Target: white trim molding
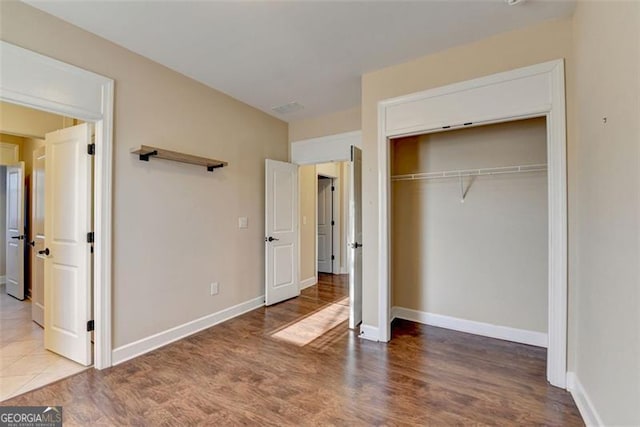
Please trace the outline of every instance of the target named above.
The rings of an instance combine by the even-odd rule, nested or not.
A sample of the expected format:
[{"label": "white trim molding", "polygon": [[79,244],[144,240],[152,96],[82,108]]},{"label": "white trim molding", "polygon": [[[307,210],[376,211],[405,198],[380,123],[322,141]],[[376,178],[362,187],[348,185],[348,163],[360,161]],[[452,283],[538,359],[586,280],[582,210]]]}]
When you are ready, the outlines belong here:
[{"label": "white trim molding", "polygon": [[595,426],[604,426],[604,424],[596,409],[583,386],[577,376],[575,372],[568,372],[566,381],[567,385],[567,389],[571,394],[581,415],[586,426],[590,427]]},{"label": "white trim molding", "polygon": [[564,77],[564,60],[552,61],[382,101],[378,102],[378,137],[377,141],[379,202],[378,207],[378,315],[379,341],[389,341],[391,316],[390,297],[390,146],[389,142],[391,138],[536,117],[546,117],[547,127],[549,244],[548,257],[549,262],[548,281],[548,326],[547,380],[554,386],[566,388],[567,324],[567,244],[566,123]]},{"label": "white trim molding", "polygon": [[316,284],[317,282],[317,278],[316,276],[312,276],[299,282],[299,289],[302,290],[312,286]]},{"label": "white trim molding", "polygon": [[220,311],[202,317],[164,331],[114,349],[112,357],[113,366],[119,364],[159,348],[226,321],[258,308],[264,306],[264,296],[255,298]]},{"label": "white trim molding", "polygon": [[547,334],[540,332],[514,328],[442,315],[409,309],[401,307],[392,307],[392,320],[396,318],[457,331],[504,340],[540,347],[547,347]]},{"label": "white trim molding", "polygon": [[310,139],[291,142],[290,147],[290,152],[291,162],[301,165],[315,164],[333,162],[350,161],[351,151],[351,145],[361,148],[362,144],[362,131],[354,131]]},{"label": "white trim molding", "polygon": [[36,109],[95,123],[94,217],[95,233],[93,278],[94,282],[94,305],[93,309],[95,325],[94,338],[95,345],[94,358],[94,365],[98,370],[111,366],[112,322],[111,292],[112,252],[112,156],[114,83],[111,79],[0,40],[0,53],[2,57],[0,64],[0,100]]},{"label": "white trim molding", "polygon": [[363,339],[376,342],[380,341],[379,338],[380,335],[379,328],[374,326],[362,324],[360,326],[360,332],[359,337]]}]

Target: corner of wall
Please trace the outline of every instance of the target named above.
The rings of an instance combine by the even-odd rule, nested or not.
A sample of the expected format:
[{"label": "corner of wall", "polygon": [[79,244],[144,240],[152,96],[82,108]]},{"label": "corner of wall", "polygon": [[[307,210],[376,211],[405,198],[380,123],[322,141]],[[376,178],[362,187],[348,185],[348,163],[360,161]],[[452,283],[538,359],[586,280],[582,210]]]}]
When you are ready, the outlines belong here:
[{"label": "corner of wall", "polygon": [[566,381],[567,385],[567,389],[571,394],[586,425],[587,426],[603,426],[604,424],[589,396],[580,381],[575,372],[568,372]]}]

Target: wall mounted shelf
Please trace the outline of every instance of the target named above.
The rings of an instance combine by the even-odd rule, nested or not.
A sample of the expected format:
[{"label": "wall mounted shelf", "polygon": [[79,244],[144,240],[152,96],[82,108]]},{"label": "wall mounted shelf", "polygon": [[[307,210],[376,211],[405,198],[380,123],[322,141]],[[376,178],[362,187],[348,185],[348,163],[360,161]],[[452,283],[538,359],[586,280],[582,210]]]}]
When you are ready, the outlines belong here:
[{"label": "wall mounted shelf", "polygon": [[144,145],[139,146],[141,147],[131,149],[131,153],[138,155],[141,161],[149,161],[150,157],[190,164],[206,167],[208,171],[212,172],[216,169],[228,166],[228,162],[215,159],[206,158],[168,150],[156,147]]}]

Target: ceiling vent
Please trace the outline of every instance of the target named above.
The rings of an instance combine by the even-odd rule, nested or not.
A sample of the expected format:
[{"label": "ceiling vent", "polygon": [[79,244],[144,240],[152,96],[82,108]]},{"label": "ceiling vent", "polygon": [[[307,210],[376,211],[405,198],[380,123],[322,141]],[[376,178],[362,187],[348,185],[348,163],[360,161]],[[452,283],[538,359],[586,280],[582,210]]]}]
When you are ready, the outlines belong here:
[{"label": "ceiling vent", "polygon": [[505,0],[506,3],[511,6],[523,3],[527,0]]},{"label": "ceiling vent", "polygon": [[301,110],[305,107],[297,102],[291,102],[289,103],[276,107],[272,107],[272,110],[280,114],[290,114]]}]

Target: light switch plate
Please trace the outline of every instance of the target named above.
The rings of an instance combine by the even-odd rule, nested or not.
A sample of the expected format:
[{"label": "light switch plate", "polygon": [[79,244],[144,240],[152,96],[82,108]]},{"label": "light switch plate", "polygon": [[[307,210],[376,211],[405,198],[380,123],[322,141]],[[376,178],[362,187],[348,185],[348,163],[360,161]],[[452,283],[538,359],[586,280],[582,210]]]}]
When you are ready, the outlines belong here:
[{"label": "light switch plate", "polygon": [[248,228],[248,218],[246,217],[239,217],[238,220],[238,227],[242,229],[244,229]]}]

